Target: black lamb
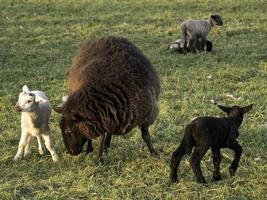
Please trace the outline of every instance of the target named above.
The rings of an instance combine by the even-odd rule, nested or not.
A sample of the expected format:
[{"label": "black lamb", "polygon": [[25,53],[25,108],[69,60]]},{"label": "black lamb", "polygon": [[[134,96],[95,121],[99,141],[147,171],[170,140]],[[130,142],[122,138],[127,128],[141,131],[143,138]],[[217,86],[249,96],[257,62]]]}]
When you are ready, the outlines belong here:
[{"label": "black lamb", "polygon": [[245,107],[234,106],[230,107],[226,107],[219,105],[218,106],[220,109],[227,113],[228,117],[215,118],[213,117],[199,117],[195,119],[185,127],[184,136],[179,146],[173,153],[171,158],[170,167],[170,178],[171,182],[177,182],[177,169],[182,158],[186,154],[191,154],[192,148],[195,147],[190,159],[190,165],[192,168],[198,183],[206,183],[206,182],[201,171],[200,164],[201,160],[209,148],[211,148],[213,157],[214,170],[213,177],[214,180],[220,180],[221,176],[219,168],[221,160],[221,156],[220,151],[221,148],[228,148],[232,149],[235,153],[234,159],[231,164],[229,168],[230,175],[234,175],[237,170],[241,156],[242,152],[242,148],[237,141],[239,134],[238,130],[241,124],[243,119],[243,115],[252,109],[252,104]]},{"label": "black lamb", "polygon": [[155,120],[158,114],[158,109],[157,102],[160,91],[160,82],[157,74],[150,62],[139,49],[126,39],[112,36],[89,41],[81,47],[74,59],[69,72],[69,85],[70,91],[69,96],[62,108],[56,108],[55,111],[61,113],[60,125],[65,145],[70,154],[77,155],[81,152],[82,148],[86,141],[100,137],[101,143],[96,160],[101,160],[104,148],[109,146],[111,135],[125,135],[134,128],[138,126],[141,130],[143,139],[147,145],[151,154],[157,157],[158,155],[154,149],[150,140],[149,127]]}]

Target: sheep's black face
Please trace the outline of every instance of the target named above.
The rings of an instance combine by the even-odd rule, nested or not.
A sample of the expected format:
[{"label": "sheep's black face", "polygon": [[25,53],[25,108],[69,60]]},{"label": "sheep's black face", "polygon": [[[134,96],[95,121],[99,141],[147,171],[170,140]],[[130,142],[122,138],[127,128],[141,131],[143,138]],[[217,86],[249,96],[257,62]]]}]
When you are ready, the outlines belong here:
[{"label": "sheep's black face", "polygon": [[64,142],[67,149],[70,154],[74,155],[78,155],[82,150],[84,143],[85,145],[86,139],[82,134],[81,135],[78,127],[78,123],[80,123],[74,118],[70,116],[62,114],[62,116],[60,122],[60,126]]},{"label": "sheep's black face", "polygon": [[212,20],[213,19],[217,26],[222,26],[223,24],[223,22],[221,16],[217,14],[213,14],[215,15],[211,15]]}]

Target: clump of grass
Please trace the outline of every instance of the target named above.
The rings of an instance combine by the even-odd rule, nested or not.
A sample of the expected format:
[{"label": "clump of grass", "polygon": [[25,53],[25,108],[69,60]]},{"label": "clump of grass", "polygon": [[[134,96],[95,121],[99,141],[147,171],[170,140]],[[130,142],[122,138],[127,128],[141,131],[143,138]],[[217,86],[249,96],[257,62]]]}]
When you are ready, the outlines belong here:
[{"label": "clump of grass", "polygon": [[[12,2],[3,0],[0,5],[1,12],[0,59],[0,155],[0,199],[86,199],[90,197],[96,199],[265,199],[267,178],[266,161],[267,141],[265,136],[267,115],[266,101],[267,97],[266,44],[266,18],[264,0],[246,2],[228,1],[197,3],[193,1],[128,1],[45,1],[26,1]],[[58,124],[58,116],[53,112],[51,123],[61,162],[54,164],[48,156],[40,157],[37,152],[37,144],[33,143],[33,154],[30,158],[14,163],[12,159],[16,152],[20,132],[20,116],[13,110],[21,86],[27,84],[30,88],[43,90],[48,94],[53,105],[60,105],[62,96],[67,93],[66,72],[79,45],[87,38],[114,35],[126,37],[142,49],[152,62],[161,77],[162,91],[160,98],[160,114],[155,124],[151,128],[153,143],[162,156],[160,160],[151,159],[141,139],[140,133],[137,129],[125,137],[114,137],[110,151],[105,157],[105,163],[102,167],[93,163],[93,155],[82,154],[76,157],[66,154]],[[223,114],[209,102],[211,98],[221,103],[245,105],[249,103],[255,103],[255,109],[245,117],[239,140],[244,148],[244,152],[237,175],[231,178],[228,173],[228,168],[233,157],[232,152],[228,150],[223,150],[222,173],[222,182],[212,182],[212,161],[210,153],[205,156],[202,168],[209,184],[205,187],[196,183],[187,158],[182,162],[179,171],[179,183],[172,185],[168,184],[169,169],[168,165],[171,153],[179,144],[184,126],[192,117],[207,115],[215,116]],[[182,55],[171,54],[166,48],[170,42],[180,37],[179,23],[188,18],[204,18],[212,12],[218,12],[224,17],[225,25],[218,32],[208,35],[214,44],[214,52],[207,54],[206,53]],[[227,98],[226,92],[241,99]],[[93,146],[97,146],[96,140]]]}]

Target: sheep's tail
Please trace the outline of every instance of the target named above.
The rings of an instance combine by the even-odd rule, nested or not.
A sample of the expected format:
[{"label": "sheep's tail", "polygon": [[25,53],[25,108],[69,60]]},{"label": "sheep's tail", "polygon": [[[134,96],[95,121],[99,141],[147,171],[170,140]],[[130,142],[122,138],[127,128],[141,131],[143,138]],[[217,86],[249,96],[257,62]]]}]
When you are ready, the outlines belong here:
[{"label": "sheep's tail", "polygon": [[184,143],[186,151],[186,154],[190,155],[194,146],[194,141],[193,137],[192,133],[193,135],[193,130],[192,130],[194,126],[195,125],[191,123],[187,125],[185,129],[184,134],[183,140],[182,142]]}]

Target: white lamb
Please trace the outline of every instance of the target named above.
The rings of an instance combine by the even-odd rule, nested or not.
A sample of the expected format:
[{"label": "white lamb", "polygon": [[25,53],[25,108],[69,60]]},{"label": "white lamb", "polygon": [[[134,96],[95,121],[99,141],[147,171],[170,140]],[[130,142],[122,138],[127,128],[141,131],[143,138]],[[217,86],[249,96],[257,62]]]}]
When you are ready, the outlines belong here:
[{"label": "white lamb", "polygon": [[33,135],[37,138],[39,152],[42,156],[44,154],[43,145],[43,139],[46,147],[50,153],[54,162],[58,161],[59,159],[55,151],[54,147],[54,143],[52,138],[51,131],[49,126],[49,122],[51,113],[51,106],[48,98],[44,92],[38,91],[30,91],[26,85],[23,85],[22,91],[19,95],[19,99],[16,105],[17,111],[21,112],[21,136],[17,153],[14,159],[15,161],[22,158],[24,152],[24,158],[31,153],[30,148],[30,143]]}]

